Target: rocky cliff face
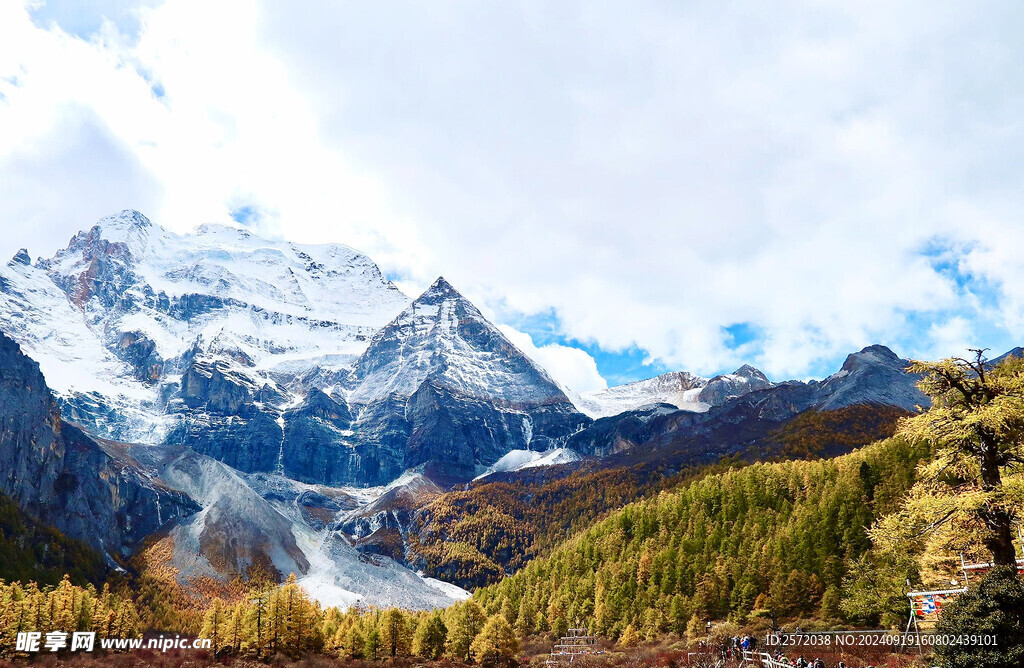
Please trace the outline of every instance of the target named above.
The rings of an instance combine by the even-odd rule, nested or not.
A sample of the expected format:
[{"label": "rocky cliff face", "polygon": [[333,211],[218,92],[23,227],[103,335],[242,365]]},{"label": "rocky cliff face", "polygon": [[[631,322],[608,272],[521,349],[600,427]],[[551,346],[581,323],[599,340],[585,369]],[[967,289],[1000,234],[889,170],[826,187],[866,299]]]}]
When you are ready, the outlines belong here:
[{"label": "rocky cliff face", "polygon": [[0,334],[0,468],[4,473],[0,488],[32,516],[63,531],[67,535],[85,541],[108,555],[125,556],[133,545],[171,519],[197,511],[199,507],[185,495],[162,484],[131,465],[123,449],[115,444],[100,444],[73,425],[65,423],[36,363],[23,354],[19,346],[7,336]]},{"label": "rocky cliff face", "polygon": [[0,333],[0,436],[0,469],[3,473],[3,490],[29,512],[38,516],[43,513],[45,500],[53,495],[56,480],[64,470],[65,443],[61,433],[60,414],[46,386],[37,364],[22,354],[19,345]]}]

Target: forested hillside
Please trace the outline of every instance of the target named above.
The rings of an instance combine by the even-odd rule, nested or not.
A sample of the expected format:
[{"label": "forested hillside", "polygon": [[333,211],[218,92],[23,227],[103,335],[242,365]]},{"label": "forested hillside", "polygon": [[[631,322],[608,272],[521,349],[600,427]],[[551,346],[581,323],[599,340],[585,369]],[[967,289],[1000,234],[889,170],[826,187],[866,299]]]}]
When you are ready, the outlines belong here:
[{"label": "forested hillside", "polygon": [[498,480],[485,479],[469,488],[442,495],[417,512],[408,535],[410,561],[429,575],[470,588],[491,584],[514,572],[607,514],[629,503],[675,487],[686,481],[725,471],[742,462],[781,458],[812,458],[842,454],[867,443],[891,436],[899,418],[908,414],[899,408],[870,404],[861,404],[830,411],[807,411],[745,444],[739,454],[727,456],[715,464],[695,465],[671,456],[671,449],[654,453],[628,453],[604,462],[567,473],[540,471],[513,474]]},{"label": "forested hillside", "polygon": [[916,464],[928,456],[928,449],[893,437],[836,459],[757,464],[699,478],[675,490],[627,506],[496,585],[478,591],[475,598],[490,612],[501,611],[526,631],[589,620],[597,633],[618,637],[630,626],[649,638],[666,631],[683,632],[691,618],[712,619],[773,614],[779,618],[803,615],[839,616],[842,582],[852,562],[871,547],[867,530],[875,519],[895,510],[914,481]]},{"label": "forested hillside", "polygon": [[0,580],[34,580],[43,585],[57,585],[66,573],[74,583],[100,583],[108,574],[108,570],[99,554],[85,543],[68,538],[56,529],[39,522],[22,511],[15,502],[5,495],[0,493]]}]

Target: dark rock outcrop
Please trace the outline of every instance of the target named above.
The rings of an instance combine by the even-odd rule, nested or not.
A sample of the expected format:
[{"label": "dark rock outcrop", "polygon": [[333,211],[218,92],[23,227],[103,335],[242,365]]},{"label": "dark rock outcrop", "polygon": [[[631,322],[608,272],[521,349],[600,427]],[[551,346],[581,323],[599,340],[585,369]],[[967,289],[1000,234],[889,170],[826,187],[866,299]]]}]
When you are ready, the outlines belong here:
[{"label": "dark rock outcrop", "polygon": [[209,413],[189,413],[167,434],[166,443],[186,446],[245,472],[272,471],[276,469],[282,437],[282,429],[273,416],[263,411],[252,411],[248,417]]},{"label": "dark rock outcrop", "polygon": [[144,469],[133,462],[125,449],[117,444],[97,442],[73,425],[62,421],[60,412],[35,362],[25,356],[15,342],[0,332],[0,468],[4,473],[0,488],[32,516],[56,527],[69,536],[86,542],[107,554],[125,556],[133,545],[168,521],[200,509],[189,497],[148,476]]},{"label": "dark rock outcrop", "polygon": [[13,256],[9,263],[10,264],[31,265],[31,259],[26,249],[22,248]]},{"label": "dark rock outcrop", "polygon": [[148,383],[154,383],[158,381],[163,373],[164,361],[156,349],[156,344],[141,332],[125,332],[119,338],[114,351],[121,359],[130,365],[133,370],[135,378]]},{"label": "dark rock outcrop", "polygon": [[351,482],[360,480],[364,475],[375,479],[379,472],[379,454],[367,444],[356,441],[351,429],[352,417],[347,405],[328,396],[319,390],[311,390],[302,405],[284,414],[283,421],[285,426],[281,448],[280,472],[292,478],[306,482],[331,484],[337,481]]}]

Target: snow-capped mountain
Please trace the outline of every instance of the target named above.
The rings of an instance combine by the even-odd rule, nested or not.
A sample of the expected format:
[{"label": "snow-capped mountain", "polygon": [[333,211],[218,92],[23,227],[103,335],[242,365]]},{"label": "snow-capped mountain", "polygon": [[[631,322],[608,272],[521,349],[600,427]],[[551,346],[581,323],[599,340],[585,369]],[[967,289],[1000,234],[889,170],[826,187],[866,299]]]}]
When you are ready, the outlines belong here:
[{"label": "snow-capped mountain", "polygon": [[122,440],[160,442],[198,407],[168,402],[182,382],[195,384],[219,375],[231,380],[234,396],[276,408],[296,401],[291,391],[303,374],[347,367],[364,349],[371,336],[406,306],[409,302],[368,257],[337,244],[315,246],[263,239],[244,229],[215,225],[200,226],[193,234],[177,235],[154,224],[136,211],[123,211],[74,236],[66,248],[32,266],[26,263],[27,253],[19,253],[0,273],[0,325],[37,360],[68,414],[95,433]]},{"label": "snow-capped mountain", "polygon": [[733,373],[720,375],[708,379],[685,371],[665,373],[659,376],[582,394],[576,400],[576,405],[581,411],[594,418],[608,417],[631,411],[654,404],[667,404],[682,410],[701,412],[752,391],[769,387],[773,385],[760,371],[749,365],[743,365]]},{"label": "snow-capped mountain", "polygon": [[509,452],[474,479],[478,480],[495,473],[505,473],[519,471],[532,468],[538,468],[573,463],[581,460],[582,456],[568,448],[555,448],[549,451],[541,452],[522,450],[514,450]]},{"label": "snow-capped mountain", "polygon": [[355,384],[347,399],[354,405],[365,406],[388,396],[411,396],[428,380],[473,398],[498,400],[507,405],[527,405],[569,402],[567,398],[545,371],[523,354],[443,277],[439,277],[428,289],[374,337],[366,351],[355,366]]}]

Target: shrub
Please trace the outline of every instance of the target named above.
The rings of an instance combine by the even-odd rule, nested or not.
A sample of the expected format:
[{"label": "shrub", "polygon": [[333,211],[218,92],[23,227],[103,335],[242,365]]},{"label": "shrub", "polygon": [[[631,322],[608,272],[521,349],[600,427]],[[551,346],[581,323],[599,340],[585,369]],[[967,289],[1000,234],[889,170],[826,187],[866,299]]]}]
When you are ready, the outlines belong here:
[{"label": "shrub", "polygon": [[1024,665],[1024,583],[1010,567],[998,567],[972,586],[968,590],[945,608],[937,626],[938,635],[994,635],[997,644],[993,646],[974,644],[939,646],[936,651],[936,657],[944,668],[1018,668]]}]

